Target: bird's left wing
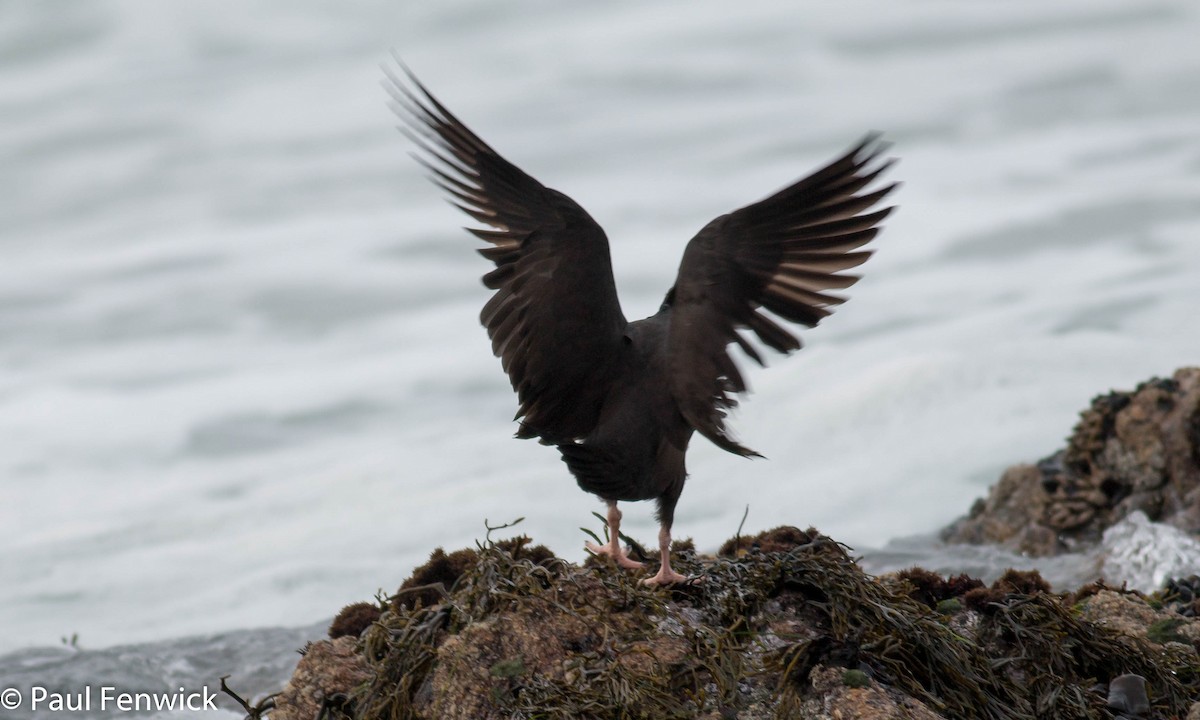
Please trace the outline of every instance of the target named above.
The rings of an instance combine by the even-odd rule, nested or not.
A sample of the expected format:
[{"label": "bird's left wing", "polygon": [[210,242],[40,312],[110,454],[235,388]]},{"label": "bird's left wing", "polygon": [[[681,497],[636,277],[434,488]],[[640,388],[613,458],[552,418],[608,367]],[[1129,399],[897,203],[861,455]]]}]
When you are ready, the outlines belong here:
[{"label": "bird's left wing", "polygon": [[519,435],[561,442],[585,435],[594,424],[605,386],[606,373],[618,351],[626,323],[617,298],[607,239],[599,225],[571,198],[545,186],[502,157],[454,116],[405,69],[406,80],[385,67],[388,80],[384,85],[395,102],[393,108],[405,123],[401,128],[423,152],[413,156],[429,170],[432,180],[450,196],[451,204],[492,229],[467,229],[493,246],[478,251],[497,266],[483,277],[484,284],[496,292],[482,310],[481,320],[521,402],[516,418],[523,419]]},{"label": "bird's left wing", "polygon": [[670,314],[667,348],[671,390],[686,420],[703,435],[723,449],[742,455],[756,455],[730,437],[724,425],[725,412],[736,405],[735,393],[746,391],[745,383],[727,348],[735,342],[757,363],[764,362],[756,349],[739,331],[749,330],[768,346],[786,354],[801,347],[800,341],[765,312],[811,328],[831,312],[831,307],[845,301],[826,290],[847,288],[859,278],[842,272],[865,262],[871,252],[857,250],[874,238],[891,207],[867,213],[896,186],[863,192],[893,161],[877,162],[884,148],[873,134],[843,156],[805,178],[763,200],[713,220],[688,243],[674,286],[666,299]]}]

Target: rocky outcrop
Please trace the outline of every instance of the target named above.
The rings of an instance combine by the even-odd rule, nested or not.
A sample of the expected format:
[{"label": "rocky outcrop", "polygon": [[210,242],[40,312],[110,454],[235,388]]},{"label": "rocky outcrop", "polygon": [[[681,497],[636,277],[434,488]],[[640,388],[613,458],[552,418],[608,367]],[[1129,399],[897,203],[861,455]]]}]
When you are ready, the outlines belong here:
[{"label": "rocky outcrop", "polygon": [[1095,545],[1109,527],[1139,511],[1155,522],[1165,523],[1191,534],[1200,533],[1200,368],[1182,368],[1169,379],[1151,379],[1130,392],[1113,392],[1097,397],[1083,413],[1065,448],[1033,465],[1017,465],[1007,470],[985,499],[976,502],[968,515],[942,531],[945,542],[998,544],[1031,556],[1053,555]]},{"label": "rocky outcrop", "polygon": [[[476,550],[436,552],[395,597],[376,604],[379,615],[357,638],[347,635],[312,644],[270,716],[274,720],[436,718],[440,720],[528,717],[582,718],[899,719],[985,718],[996,720],[1035,718],[1185,717],[1200,689],[1200,621],[1181,612],[1193,606],[1200,581],[1177,586],[1167,595],[1150,598],[1097,584],[1069,594],[1054,594],[1036,572],[1008,572],[989,587],[964,575],[948,578],[918,568],[875,579],[863,573],[842,546],[812,530],[780,529],[727,542],[723,556],[704,558],[685,547],[672,562],[701,580],[671,589],[643,587],[639,575],[599,562],[583,567],[525,552],[527,541],[486,542]],[[334,625],[338,634],[372,614],[353,604]]]}]

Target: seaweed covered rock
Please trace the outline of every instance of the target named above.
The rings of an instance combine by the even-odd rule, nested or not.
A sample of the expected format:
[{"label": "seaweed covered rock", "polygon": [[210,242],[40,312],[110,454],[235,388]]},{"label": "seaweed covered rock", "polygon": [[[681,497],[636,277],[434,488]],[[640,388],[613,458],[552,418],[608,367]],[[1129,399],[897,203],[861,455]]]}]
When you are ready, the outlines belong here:
[{"label": "seaweed covered rock", "polygon": [[798,547],[812,542],[817,536],[816,531],[811,529],[804,531],[792,526],[781,526],[750,536],[736,536],[726,541],[717,552],[718,556],[730,558],[741,557],[750,552],[786,552]]},{"label": "seaweed covered rock", "polygon": [[1170,379],[1151,379],[1130,392],[1112,392],[1095,398],[1076,426],[1067,447],[1033,465],[1017,465],[1006,471],[986,499],[976,502],[968,515],[942,531],[943,541],[998,544],[1028,555],[1046,556],[1097,544],[1106,529],[1139,511],[1155,522],[1165,523],[1191,534],[1200,533],[1200,368],[1182,368]]},{"label": "seaweed covered rock", "polygon": [[[1170,634],[1125,631],[1104,622],[1108,589],[1098,585],[1082,596],[1053,594],[1036,573],[1008,574],[988,588],[966,576],[943,578],[920,568],[877,579],[865,574],[841,545],[813,531],[782,528],[729,546],[729,557],[702,558],[688,547],[672,561],[702,581],[669,589],[642,587],[639,574],[609,566],[581,567],[553,558],[534,559],[509,543],[483,543],[431,604],[393,600],[380,603],[381,616],[356,641],[349,636],[313,644],[272,716],[276,720],[301,718],[291,697],[306,699],[305,709],[322,708],[326,718],[386,719],[591,718],[864,718],[982,718],[986,720],[1113,717],[1109,697],[1128,697],[1142,679],[1154,716],[1183,717],[1200,689],[1200,661],[1190,640],[1200,621],[1172,612]],[[341,679],[337,684],[316,676],[317,647]]]},{"label": "seaweed covered rock", "polygon": [[[467,548],[447,553],[439,546],[432,552],[428,561],[414,570],[413,574],[403,582],[392,601],[396,608],[434,605],[446,596],[462,576],[473,569],[479,557],[477,549]],[[531,545],[531,539],[522,535],[500,541],[495,544],[515,559],[527,560],[545,567],[551,567],[556,559],[552,551],[542,545]]]},{"label": "seaweed covered rock", "polygon": [[357,638],[365,630],[378,620],[381,614],[380,608],[374,604],[365,602],[357,602],[346,606],[342,609],[332,622],[328,630],[328,634],[331,640],[346,636]]}]

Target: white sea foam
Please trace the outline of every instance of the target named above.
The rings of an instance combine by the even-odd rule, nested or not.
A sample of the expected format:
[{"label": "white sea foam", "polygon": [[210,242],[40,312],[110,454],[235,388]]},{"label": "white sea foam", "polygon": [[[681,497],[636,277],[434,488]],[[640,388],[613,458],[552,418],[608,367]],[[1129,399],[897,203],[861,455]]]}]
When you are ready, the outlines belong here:
[{"label": "white sea foam", "polygon": [[1172,526],[1151,522],[1143,512],[1138,510],[1106,530],[1103,535],[1102,554],[1102,569],[1105,579],[1111,584],[1127,584],[1130,588],[1148,593],[1161,588],[1166,580],[1194,574],[1200,569],[1200,541]]}]

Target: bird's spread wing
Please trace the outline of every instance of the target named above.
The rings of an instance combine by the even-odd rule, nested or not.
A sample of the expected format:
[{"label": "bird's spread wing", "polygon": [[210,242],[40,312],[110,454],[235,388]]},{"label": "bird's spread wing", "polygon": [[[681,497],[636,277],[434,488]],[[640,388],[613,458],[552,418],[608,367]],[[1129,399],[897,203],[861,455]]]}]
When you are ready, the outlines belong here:
[{"label": "bird's spread wing", "polygon": [[745,455],[757,454],[732,440],[724,426],[726,411],[737,404],[734,395],[747,387],[727,348],[734,343],[761,365],[763,359],[740,330],[750,330],[766,345],[785,354],[801,347],[800,341],[767,313],[811,327],[831,313],[831,307],[845,300],[826,291],[848,288],[859,276],[841,273],[866,261],[871,251],[857,251],[874,237],[891,207],[869,213],[896,185],[864,191],[892,162],[876,163],[884,149],[873,134],[843,156],[805,178],[767,198],[712,221],[688,242],[673,290],[668,295],[670,318],[667,353],[671,388],[685,418],[703,435],[727,451]]},{"label": "bird's spread wing", "polygon": [[404,66],[405,78],[385,67],[385,86],[394,101],[393,108],[405,123],[400,127],[422,151],[413,155],[431,173],[431,179],[448,194],[451,203],[490,229],[467,229],[492,246],[478,251],[497,266],[483,277],[484,285],[496,291],[481,312],[481,320],[519,398],[522,437],[540,436],[551,441],[563,441],[586,435],[598,412],[601,377],[618,349],[626,323],[616,296],[607,238],[595,221],[570,197],[546,187],[499,155],[444,107]]}]

